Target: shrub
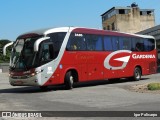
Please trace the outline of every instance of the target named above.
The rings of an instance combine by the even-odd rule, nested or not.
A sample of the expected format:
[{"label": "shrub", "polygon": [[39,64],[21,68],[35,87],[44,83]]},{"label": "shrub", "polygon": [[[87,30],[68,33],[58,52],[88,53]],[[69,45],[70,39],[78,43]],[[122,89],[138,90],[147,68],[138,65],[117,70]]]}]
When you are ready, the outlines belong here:
[{"label": "shrub", "polygon": [[147,87],[148,89],[149,90],[160,90],[160,83],[151,83],[150,84],[149,83]]}]

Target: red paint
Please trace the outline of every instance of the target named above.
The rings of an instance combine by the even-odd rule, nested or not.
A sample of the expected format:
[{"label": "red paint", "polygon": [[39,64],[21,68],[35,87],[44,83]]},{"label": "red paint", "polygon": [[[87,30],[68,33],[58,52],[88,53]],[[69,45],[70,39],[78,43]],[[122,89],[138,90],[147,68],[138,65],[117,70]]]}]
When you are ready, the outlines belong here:
[{"label": "red paint", "polygon": [[[111,54],[111,53],[115,51],[64,51],[63,57],[62,58],[59,64],[52,76],[45,82],[44,86],[55,85],[64,83],[65,74],[70,70],[74,70],[77,71],[78,75],[79,81],[86,81],[99,80],[115,78],[128,77],[134,76],[133,75],[133,71],[136,66],[140,66],[142,69],[142,75],[153,74],[151,73],[156,73],[157,67],[157,66],[156,62],[157,58],[143,59],[134,59],[132,56],[133,54],[142,55],[152,54],[156,56],[157,52],[156,50],[152,50],[154,51],[147,52],[143,52],[121,53],[117,54],[110,58],[109,63],[112,66],[117,67],[122,66],[123,62],[115,60],[115,59],[123,57],[130,56],[130,58],[125,68],[118,70],[114,70],[105,68],[104,66],[104,62],[107,56]],[[116,32],[99,30],[82,28],[78,28],[71,31],[73,32],[83,34],[87,34],[108,35],[115,36],[130,37],[138,37],[133,35],[121,33]],[[12,75],[15,76],[27,75],[23,72],[11,72]],[[34,71],[34,69],[29,71],[31,71],[32,74]],[[59,66],[61,65],[64,67],[60,68]]]}]

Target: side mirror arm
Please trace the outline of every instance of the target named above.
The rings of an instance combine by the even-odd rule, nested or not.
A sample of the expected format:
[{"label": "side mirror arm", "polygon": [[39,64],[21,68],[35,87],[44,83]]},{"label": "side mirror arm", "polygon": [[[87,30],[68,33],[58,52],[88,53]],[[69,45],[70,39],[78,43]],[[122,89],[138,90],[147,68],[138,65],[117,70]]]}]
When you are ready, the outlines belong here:
[{"label": "side mirror arm", "polygon": [[51,38],[49,37],[45,37],[38,39],[34,44],[34,50],[36,53],[39,49],[39,46],[41,42],[47,40]]}]

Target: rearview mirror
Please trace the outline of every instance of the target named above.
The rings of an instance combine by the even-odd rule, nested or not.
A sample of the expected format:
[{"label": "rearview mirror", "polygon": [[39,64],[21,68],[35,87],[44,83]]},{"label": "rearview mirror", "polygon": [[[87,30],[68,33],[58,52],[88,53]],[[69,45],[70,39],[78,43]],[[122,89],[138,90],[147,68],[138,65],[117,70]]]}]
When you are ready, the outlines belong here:
[{"label": "rearview mirror", "polygon": [[11,46],[13,43],[14,42],[11,42],[7,44],[3,47],[3,55],[6,56],[6,51],[7,47]]},{"label": "rearview mirror", "polygon": [[47,40],[51,38],[49,37],[45,37],[38,39],[34,44],[34,50],[36,53],[39,49],[39,46],[41,42]]}]

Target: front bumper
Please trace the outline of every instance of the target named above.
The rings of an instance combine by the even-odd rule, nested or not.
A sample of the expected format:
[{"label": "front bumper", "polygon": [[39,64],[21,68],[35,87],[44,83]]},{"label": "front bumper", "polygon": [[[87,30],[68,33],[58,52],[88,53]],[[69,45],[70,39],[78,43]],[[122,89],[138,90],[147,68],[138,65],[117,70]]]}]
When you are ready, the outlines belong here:
[{"label": "front bumper", "polygon": [[40,86],[39,81],[38,83],[38,78],[35,76],[26,78],[25,76],[10,76],[9,79],[10,84],[13,86]]}]

